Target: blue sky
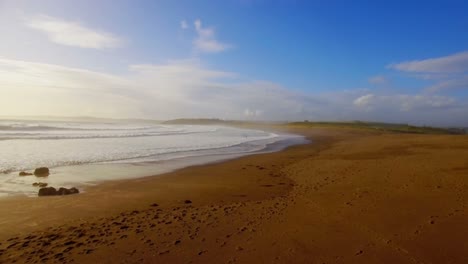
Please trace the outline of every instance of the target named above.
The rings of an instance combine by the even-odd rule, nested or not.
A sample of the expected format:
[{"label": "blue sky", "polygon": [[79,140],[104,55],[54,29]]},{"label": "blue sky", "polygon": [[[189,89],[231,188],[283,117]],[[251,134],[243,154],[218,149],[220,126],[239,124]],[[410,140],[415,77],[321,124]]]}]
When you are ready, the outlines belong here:
[{"label": "blue sky", "polygon": [[[87,115],[105,117],[137,117],[162,119],[182,117],[216,117],[232,119],[273,120],[368,120],[438,125],[468,125],[468,37],[467,1],[268,1],[242,0],[212,1],[114,1],[2,0],[0,4],[0,99],[0,115]],[[14,108],[20,102],[27,102],[27,107]],[[37,99],[51,104],[38,104]]]}]

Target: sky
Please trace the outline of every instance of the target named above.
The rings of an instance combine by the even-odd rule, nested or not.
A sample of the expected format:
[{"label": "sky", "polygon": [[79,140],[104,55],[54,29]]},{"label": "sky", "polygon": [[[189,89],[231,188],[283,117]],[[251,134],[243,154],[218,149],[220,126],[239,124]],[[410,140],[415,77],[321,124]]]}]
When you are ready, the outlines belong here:
[{"label": "sky", "polygon": [[468,1],[409,1],[267,0],[184,1],[130,0],[0,0],[0,116],[85,116],[115,118],[143,118],[160,120],[179,118],[211,118],[276,121],[316,120],[345,121],[360,120],[442,126],[468,126],[468,33]]}]

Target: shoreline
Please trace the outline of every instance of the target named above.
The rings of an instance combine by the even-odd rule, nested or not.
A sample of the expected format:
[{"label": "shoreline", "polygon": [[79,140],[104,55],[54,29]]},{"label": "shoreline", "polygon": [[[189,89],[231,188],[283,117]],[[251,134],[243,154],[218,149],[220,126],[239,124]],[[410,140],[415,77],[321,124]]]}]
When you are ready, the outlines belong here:
[{"label": "shoreline", "polygon": [[[77,195],[42,197],[33,197],[24,195],[0,197],[0,240],[12,235],[28,233],[44,227],[44,223],[48,221],[60,221],[67,222],[84,217],[97,217],[99,209],[109,210],[112,214],[123,210],[122,204],[115,206],[115,196],[112,196],[112,192],[116,190],[120,194],[125,191],[133,192],[134,198],[140,198],[151,195],[146,192],[138,196],[137,188],[146,183],[153,183],[157,185],[161,184],[166,185],[172,182],[187,182],[193,170],[206,168],[210,170],[212,166],[224,166],[224,164],[246,162],[252,157],[261,156],[266,158],[269,155],[286,151],[291,148],[299,147],[319,143],[315,138],[313,143],[309,135],[293,134],[296,136],[300,136],[308,142],[277,146],[280,150],[264,150],[235,157],[229,157],[214,161],[202,163],[196,163],[177,168],[171,168],[166,171],[154,173],[147,175],[130,178],[102,181],[86,187],[85,191]],[[88,212],[80,212],[74,216],[72,210],[66,208],[68,201],[80,200],[84,203],[91,204],[93,200],[99,199],[99,195],[104,192],[107,195],[111,195],[113,199],[105,198],[106,202],[102,202],[99,208],[94,208]],[[58,210],[51,215],[47,221],[42,221],[32,224],[27,223],[35,222],[25,215],[29,214],[43,217],[39,211],[46,207],[50,207],[49,203],[53,203],[54,210]],[[20,212],[6,219],[2,216],[8,215],[9,208],[18,208]],[[173,200],[173,194],[166,192],[165,195],[167,198],[159,196],[158,199],[163,200]],[[125,206],[126,211],[138,205],[139,201],[129,203],[132,205]],[[157,165],[142,165],[148,169],[145,171],[157,169]],[[28,207],[37,208],[36,211],[26,213]],[[19,227],[18,223],[18,219],[22,219],[23,223],[23,227]],[[286,134],[287,131],[282,130],[278,130],[274,132]],[[67,219],[61,219],[61,215],[67,215]],[[138,167],[138,164],[126,164],[128,165]],[[127,172],[131,171],[132,167],[125,171]]]},{"label": "shoreline", "polygon": [[[51,173],[48,177],[39,178],[32,176],[17,177],[19,172],[14,171],[4,177],[9,177],[2,187],[0,199],[20,197],[24,196],[29,197],[37,197],[38,188],[31,185],[35,182],[43,182],[48,184],[48,187],[53,187],[57,188],[62,187],[69,188],[73,187],[78,188],[80,192],[84,192],[91,187],[110,181],[121,180],[132,180],[142,178],[155,176],[171,172],[188,167],[200,165],[204,165],[227,161],[245,156],[275,152],[291,146],[308,143],[304,136],[283,132],[275,135],[276,138],[251,141],[232,146],[215,149],[198,150],[194,153],[183,152],[169,159],[164,159],[154,160],[150,158],[146,161],[143,160],[137,161],[128,160],[124,161],[119,161],[50,167]],[[248,151],[243,149],[244,144],[261,147],[261,149],[254,149],[254,147]]]},{"label": "shoreline", "polygon": [[394,134],[348,129],[318,129],[297,128],[293,130],[313,139],[313,143],[291,147],[279,152],[247,156],[215,164],[194,166],[154,177],[105,183],[94,187],[91,191],[77,196],[49,197],[39,199],[0,201],[0,262],[40,262],[113,263],[117,262],[138,263],[204,263],[209,262],[238,263],[310,263],[311,259],[319,263],[386,263],[442,262],[463,263],[468,260],[465,238],[468,232],[464,227],[468,217],[468,179],[462,176],[468,172],[465,158],[468,153],[468,137],[440,135],[414,135]]}]

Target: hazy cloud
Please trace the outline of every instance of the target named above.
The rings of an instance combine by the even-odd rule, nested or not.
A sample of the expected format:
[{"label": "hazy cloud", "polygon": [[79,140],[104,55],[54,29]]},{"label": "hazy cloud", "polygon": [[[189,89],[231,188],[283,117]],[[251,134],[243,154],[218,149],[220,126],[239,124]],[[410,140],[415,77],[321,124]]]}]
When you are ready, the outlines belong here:
[{"label": "hazy cloud", "polygon": [[185,21],[187,20],[182,20],[180,23],[181,30],[182,29],[188,29],[189,26],[187,22]]},{"label": "hazy cloud", "polygon": [[373,120],[393,122],[408,122],[420,124],[435,124],[440,125],[451,124],[468,125],[468,105],[458,101],[451,97],[430,95],[382,94],[365,90],[341,91],[323,94],[317,94],[294,91],[274,83],[255,80],[245,81],[235,73],[207,69],[197,60],[170,61],[164,64],[148,64],[130,65],[127,73],[115,75],[55,65],[14,60],[0,59],[0,114],[5,115],[48,115],[87,116],[122,118],[146,118],[157,119],[213,117],[229,119],[270,120]]},{"label": "hazy cloud", "polygon": [[262,111],[257,109],[256,110],[252,110],[248,108],[244,110],[244,114],[247,118],[254,117],[254,118],[256,117],[260,117],[262,115]]},{"label": "hazy cloud", "polygon": [[58,44],[83,48],[99,49],[110,48],[120,47],[123,41],[109,33],[95,30],[84,26],[79,23],[64,20],[44,15],[39,15],[27,21],[26,25],[47,35],[50,41]]},{"label": "hazy cloud", "polygon": [[468,89],[468,76],[464,75],[466,76],[461,76],[457,78],[450,78],[441,80],[430,86],[426,88],[426,91],[433,93],[437,93],[444,92],[452,90],[461,89]]},{"label": "hazy cloud", "polygon": [[356,106],[361,107],[369,107],[372,101],[372,100],[375,96],[372,94],[367,94],[362,96],[361,96],[354,100],[353,104]]},{"label": "hazy cloud", "polygon": [[453,73],[468,72],[468,52],[466,51],[464,52],[458,53],[451,55],[442,57],[419,60],[408,61],[400,63],[394,64],[389,65],[388,67],[401,71],[416,73]]},{"label": "hazy cloud", "polygon": [[372,105],[374,108],[387,109],[393,109],[393,111],[407,112],[414,110],[425,110],[443,108],[455,106],[455,100],[451,97],[431,95],[409,95],[405,94],[385,95],[377,95],[370,94],[357,98],[354,102],[354,104],[359,107],[367,107]]},{"label": "hazy cloud", "polygon": [[[281,87],[265,82],[235,82],[236,74],[206,69],[196,60],[173,61],[160,65],[130,65],[128,73],[119,76],[80,69],[47,64],[4,59],[0,59],[0,112],[4,115],[53,115],[59,113],[63,115],[83,115],[109,117],[140,117],[162,119],[185,117],[218,117],[236,119],[244,119],[246,109],[255,109],[255,116],[259,118],[261,111],[268,112],[267,118],[273,117],[283,119],[293,118],[301,104],[296,98],[291,97],[292,93]],[[234,78],[234,81],[225,82]]]},{"label": "hazy cloud", "polygon": [[207,28],[202,26],[202,21],[198,19],[194,21],[194,25],[197,36],[193,43],[196,50],[201,52],[210,53],[215,53],[224,51],[230,48],[231,45],[223,43],[217,40],[214,28]]},{"label": "hazy cloud", "polygon": [[457,89],[468,89],[468,52],[461,52],[449,56],[404,62],[390,65],[388,67],[411,74],[412,77],[428,81],[432,81],[434,83],[423,89],[427,92],[432,93],[443,93]]},{"label": "hazy cloud", "polygon": [[368,80],[369,83],[372,84],[376,85],[380,85],[388,83],[388,79],[385,76],[379,75],[371,77]]}]

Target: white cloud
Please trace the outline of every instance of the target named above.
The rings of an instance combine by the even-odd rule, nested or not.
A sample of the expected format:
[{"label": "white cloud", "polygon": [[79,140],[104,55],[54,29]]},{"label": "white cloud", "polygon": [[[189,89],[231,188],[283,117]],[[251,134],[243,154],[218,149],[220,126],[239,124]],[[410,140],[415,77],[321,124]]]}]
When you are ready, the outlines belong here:
[{"label": "white cloud", "polygon": [[118,38],[109,33],[95,30],[84,26],[79,23],[67,21],[61,19],[50,17],[51,16],[39,15],[27,21],[26,25],[47,35],[50,41],[58,44],[83,48],[99,49],[120,47],[122,45],[122,41]]},{"label": "white cloud", "polygon": [[187,22],[185,21],[187,20],[182,20],[180,23],[180,25],[181,29],[185,29],[184,30],[189,28],[189,26]]},{"label": "white cloud", "polygon": [[453,73],[468,72],[468,51],[464,52],[458,53],[451,55],[442,57],[419,60],[408,61],[400,63],[394,64],[389,65],[388,67],[398,70],[407,72],[418,73]]},{"label": "white cloud", "polygon": [[194,26],[197,34],[197,38],[193,42],[194,46],[197,51],[208,53],[216,53],[224,51],[230,48],[231,46],[227,44],[221,42],[216,39],[215,29],[211,28],[206,28],[202,26],[202,21],[198,19],[194,21]]}]

